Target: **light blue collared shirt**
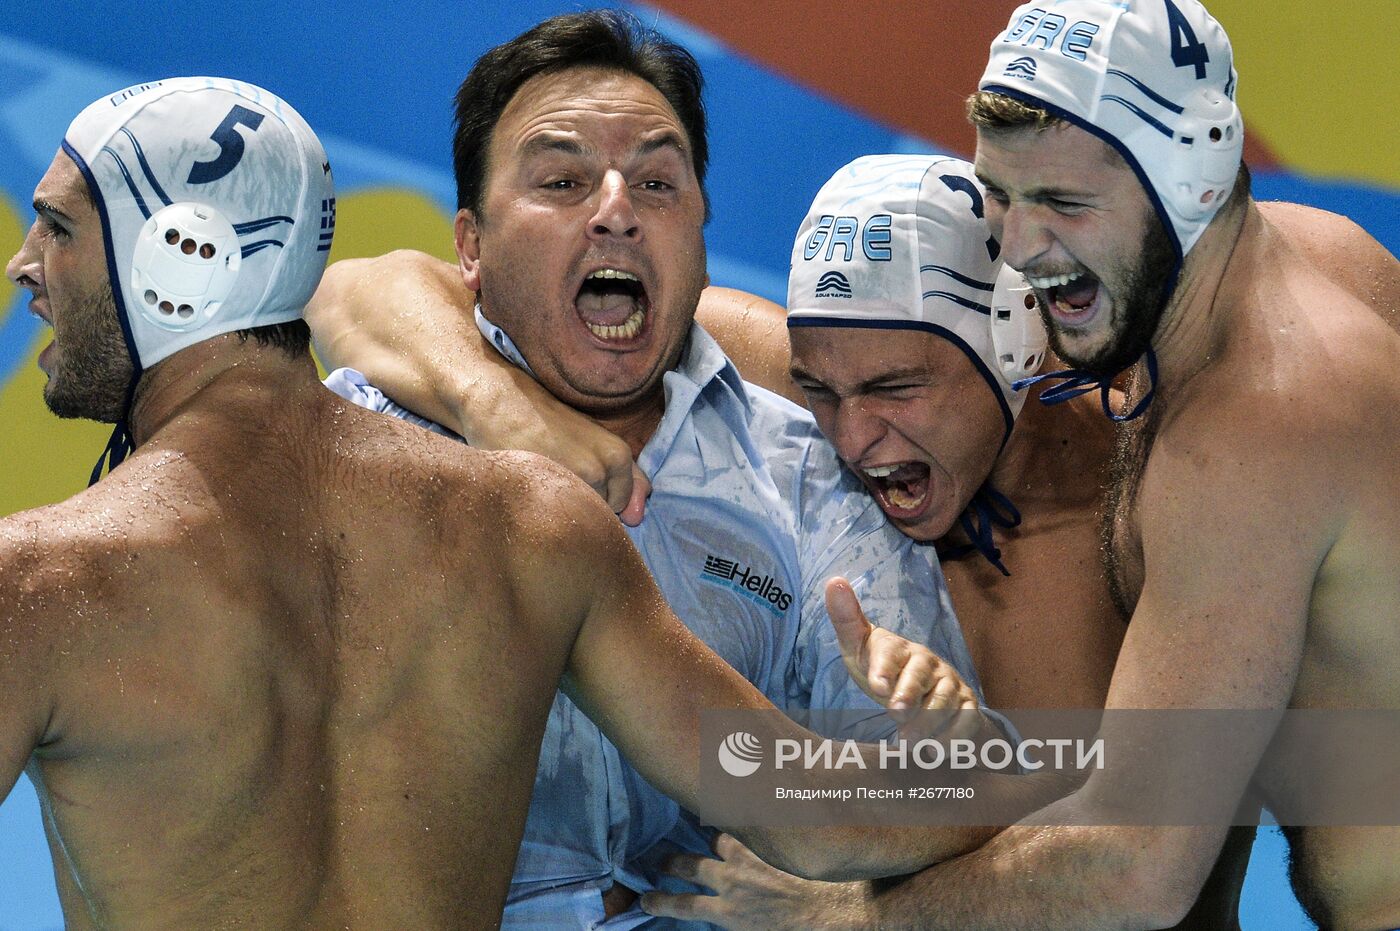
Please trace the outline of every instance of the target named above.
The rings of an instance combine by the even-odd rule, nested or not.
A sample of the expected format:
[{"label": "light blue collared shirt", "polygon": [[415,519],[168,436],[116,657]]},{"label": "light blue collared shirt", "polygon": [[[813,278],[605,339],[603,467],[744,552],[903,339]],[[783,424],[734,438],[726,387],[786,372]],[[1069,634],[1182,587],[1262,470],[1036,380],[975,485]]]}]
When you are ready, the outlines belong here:
[{"label": "light blue collared shirt", "polygon": [[[842,465],[806,410],[743,380],[712,338],[695,324],[679,365],[664,375],[665,408],[661,422],[637,460],[653,487],[641,525],[627,530],[675,613],[687,626],[780,708],[861,708],[869,711],[862,724],[834,736],[878,739],[893,733],[895,724],[849,680],[824,604],[824,581],[835,574],[850,579],[871,622],[927,645],[953,666],[980,695],[980,688],[932,546],[917,544],[889,525],[875,501]],[[701,851],[701,838],[680,816],[679,806],[645,782],[583,713],[559,693],[547,723],[533,795],[505,915],[505,926],[587,928],[602,922],[601,892],[616,882],[642,893],[654,887],[651,863],[664,838]],[[359,405],[403,417],[450,436],[450,432],[396,405],[353,370],[339,369],[325,381],[332,390]],[[477,311],[478,327],[503,355],[530,371],[510,337]],[[629,928],[648,920],[637,908],[606,922],[606,928]]]}]

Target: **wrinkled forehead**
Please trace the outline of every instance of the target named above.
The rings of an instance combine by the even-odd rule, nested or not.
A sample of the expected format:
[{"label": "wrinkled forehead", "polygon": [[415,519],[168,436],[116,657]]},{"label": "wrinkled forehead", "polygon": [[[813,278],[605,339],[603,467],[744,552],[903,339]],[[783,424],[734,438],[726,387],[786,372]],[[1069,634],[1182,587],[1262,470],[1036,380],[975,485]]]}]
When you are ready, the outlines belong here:
[{"label": "wrinkled forehead", "polygon": [[1091,134],[1069,123],[1038,130],[1032,127],[1001,129],[978,128],[974,165],[978,179],[983,183],[1011,192],[1031,195],[1059,191],[1106,194],[1128,189],[1145,192],[1138,177],[1124,159],[1113,148]]},{"label": "wrinkled forehead", "polygon": [[498,156],[510,157],[541,136],[572,138],[584,145],[607,145],[620,150],[638,147],[659,137],[669,136],[688,160],[691,146],[687,133],[671,105],[654,85],[628,72],[590,66],[582,66],[536,75],[521,85],[502,112],[493,130],[492,147]]}]

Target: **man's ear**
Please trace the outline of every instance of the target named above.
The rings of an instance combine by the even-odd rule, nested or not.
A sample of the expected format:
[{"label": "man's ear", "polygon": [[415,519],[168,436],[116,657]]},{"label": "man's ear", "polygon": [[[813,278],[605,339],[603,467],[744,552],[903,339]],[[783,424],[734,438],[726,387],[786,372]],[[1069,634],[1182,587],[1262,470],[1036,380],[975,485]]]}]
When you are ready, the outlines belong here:
[{"label": "man's ear", "polygon": [[454,240],[462,278],[467,288],[477,294],[480,290],[480,249],[478,223],[474,213],[467,208],[458,209],[454,223]]}]

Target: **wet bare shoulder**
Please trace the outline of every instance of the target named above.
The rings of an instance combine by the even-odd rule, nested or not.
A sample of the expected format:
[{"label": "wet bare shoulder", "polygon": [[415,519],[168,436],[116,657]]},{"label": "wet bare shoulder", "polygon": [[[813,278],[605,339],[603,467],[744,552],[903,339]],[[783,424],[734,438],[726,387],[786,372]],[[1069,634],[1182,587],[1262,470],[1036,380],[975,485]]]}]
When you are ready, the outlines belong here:
[{"label": "wet bare shoulder", "polygon": [[407,423],[346,405],[338,420],[335,493],[358,503],[358,511],[397,512],[397,518],[385,514],[384,521],[424,539],[446,571],[493,572],[514,577],[537,561],[563,573],[564,561],[596,535],[625,537],[601,499],[571,473],[538,455],[516,451],[487,451],[475,449]]},{"label": "wet bare shoulder", "polygon": [[105,494],[93,489],[63,503],[27,511],[0,520],[0,702],[16,708],[45,706],[44,731],[48,728],[57,700],[70,680],[82,674],[81,663],[91,644],[112,628],[130,594],[122,588],[132,562],[143,550],[141,539],[152,534],[150,527],[138,525],[134,514]]},{"label": "wet bare shoulder", "polygon": [[641,591],[649,581],[648,573],[617,519],[598,495],[565,468],[534,454],[514,451],[484,454],[490,466],[484,481],[499,503],[503,535],[500,542],[509,559],[510,575],[515,584],[515,597],[525,616],[537,618],[569,644],[598,592],[634,588]]},{"label": "wet bare shoulder", "polygon": [[1365,230],[1347,217],[1303,205],[1279,202],[1259,204],[1261,213],[1287,240],[1291,247],[1311,264],[1321,274],[1371,307],[1394,329],[1400,332],[1400,261]]},{"label": "wet bare shoulder", "polygon": [[[1212,370],[1192,386],[1193,402],[1183,402],[1160,425],[1142,478],[1143,544],[1150,550],[1153,525],[1159,528],[1191,528],[1191,536],[1215,533],[1243,548],[1280,547],[1307,554],[1305,559],[1320,559],[1345,525],[1374,464],[1374,453],[1364,447],[1373,440],[1376,427],[1375,394],[1352,368],[1324,357],[1292,360],[1272,379]],[[1152,511],[1170,516],[1166,523],[1152,521]],[[1358,391],[1333,390],[1353,384]]]}]

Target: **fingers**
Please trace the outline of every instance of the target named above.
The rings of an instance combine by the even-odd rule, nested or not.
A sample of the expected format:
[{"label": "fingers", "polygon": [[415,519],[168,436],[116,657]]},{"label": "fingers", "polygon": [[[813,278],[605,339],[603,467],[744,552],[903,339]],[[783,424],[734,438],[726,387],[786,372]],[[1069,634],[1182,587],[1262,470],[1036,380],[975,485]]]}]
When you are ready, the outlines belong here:
[{"label": "fingers", "polygon": [[[900,735],[906,739],[920,739],[937,735],[940,739],[975,738],[982,729],[984,720],[980,712],[980,704],[975,694],[952,666],[930,654],[934,661],[930,679],[932,687],[908,706],[920,710],[901,721]],[[909,665],[915,665],[920,659],[917,655]],[[911,687],[918,688],[917,682]]]},{"label": "fingers", "polygon": [[622,513],[629,505],[633,496],[633,474],[639,474],[626,443],[614,437],[608,437],[606,442],[594,451],[597,458],[586,470],[579,470],[579,474],[604,498],[615,513]]},{"label": "fingers", "polygon": [[663,871],[677,878],[718,891],[720,879],[719,873],[723,865],[721,861],[709,857],[686,853],[677,853],[668,858]]},{"label": "fingers", "polygon": [[825,598],[828,614],[836,634],[837,640],[848,669],[858,684],[866,680],[865,671],[866,661],[865,650],[872,628],[864,614],[849,582],[837,576],[826,581]]},{"label": "fingers", "polygon": [[[897,710],[912,708],[930,708],[928,702],[932,700],[939,682],[937,675],[939,665],[936,658],[932,653],[920,651],[909,657],[898,677],[888,707]],[[948,697],[950,701],[955,694]]]},{"label": "fingers", "polygon": [[[866,643],[867,660],[866,671],[869,682],[868,694],[895,710],[912,707],[908,697],[901,703],[897,704],[899,683],[903,680],[904,671],[918,658],[910,677],[930,674],[933,658],[931,653],[888,631],[873,627]],[[929,686],[926,682],[924,686],[916,692],[912,698],[921,698]],[[912,690],[912,685],[906,690]]]},{"label": "fingers", "polygon": [[631,484],[629,497],[625,505],[619,512],[620,519],[625,526],[637,526],[642,520],[647,499],[651,492],[651,484],[634,461],[631,465]]},{"label": "fingers", "polygon": [[720,833],[715,837],[712,847],[717,857],[726,862],[741,858],[758,859],[744,844],[728,833]]},{"label": "fingers", "polygon": [[715,897],[711,896],[686,893],[669,893],[653,891],[644,894],[640,900],[641,909],[649,915],[682,919],[714,921],[718,916],[714,908]]}]

